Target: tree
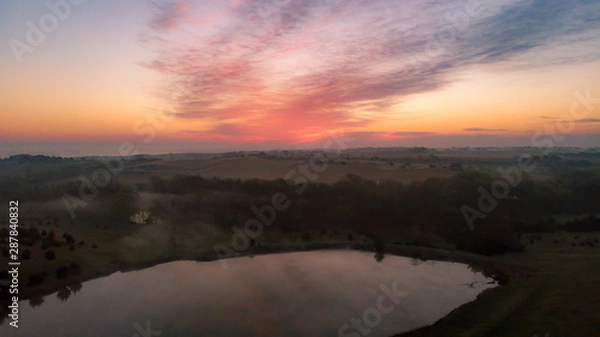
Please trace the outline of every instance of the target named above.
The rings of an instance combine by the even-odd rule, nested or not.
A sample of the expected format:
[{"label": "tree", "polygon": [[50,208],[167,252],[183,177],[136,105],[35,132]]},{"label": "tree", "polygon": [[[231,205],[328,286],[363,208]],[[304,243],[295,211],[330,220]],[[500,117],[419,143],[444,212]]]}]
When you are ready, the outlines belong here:
[{"label": "tree", "polygon": [[79,264],[75,262],[73,262],[70,267],[70,271],[71,273],[76,275],[81,273],[81,268]]},{"label": "tree", "polygon": [[64,238],[66,243],[69,244],[74,244],[75,242],[74,238],[70,235],[66,233],[64,235],[63,233],[63,238]]},{"label": "tree", "polygon": [[128,220],[130,216],[136,213],[137,197],[135,193],[127,191],[123,191],[118,193],[114,196],[110,202],[109,208],[110,212],[110,216],[116,219],[121,220]]},{"label": "tree", "polygon": [[61,299],[61,301],[65,301],[69,298],[71,294],[71,290],[69,288],[65,287],[57,292],[57,298]]},{"label": "tree", "polygon": [[36,296],[29,299],[29,303],[30,307],[37,307],[41,305],[44,301],[44,298],[41,296]]},{"label": "tree", "polygon": [[66,277],[68,275],[69,269],[69,268],[63,265],[60,265],[56,270],[56,275],[57,279],[61,279]]},{"label": "tree", "polygon": [[54,251],[53,250],[49,250],[45,252],[45,255],[46,259],[50,260],[54,260],[56,259],[56,255]]},{"label": "tree", "polygon": [[68,286],[68,287],[71,291],[74,295],[75,294],[80,291],[82,287],[82,283],[76,283],[74,284]]}]

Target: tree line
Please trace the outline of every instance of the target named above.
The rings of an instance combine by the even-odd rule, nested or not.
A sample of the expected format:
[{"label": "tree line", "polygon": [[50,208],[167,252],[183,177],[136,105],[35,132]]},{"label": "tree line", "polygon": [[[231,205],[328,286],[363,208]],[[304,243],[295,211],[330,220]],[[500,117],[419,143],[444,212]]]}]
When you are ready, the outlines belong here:
[{"label": "tree line", "polygon": [[582,171],[561,175],[545,180],[533,180],[527,176],[511,193],[471,231],[460,211],[461,205],[477,203],[479,186],[489,186],[494,178],[488,174],[475,172],[462,172],[449,179],[433,178],[406,184],[396,181],[375,182],[350,173],[334,184],[308,183],[302,194],[297,193],[298,186],[293,182],[280,179],[272,181],[253,179],[248,180],[212,178],[208,179],[198,176],[174,176],[171,180],[152,176],[149,191],[180,196],[154,204],[153,213],[164,216],[172,215],[177,222],[201,219],[226,229],[243,223],[253,216],[250,207],[267,204],[274,193],[285,193],[292,202],[288,209],[278,214],[274,225],[285,231],[309,231],[327,229],[354,231],[375,237],[385,237],[385,233],[398,232],[414,225],[424,232],[434,233],[463,250],[487,254],[498,253],[522,249],[519,238],[522,233],[536,231],[572,230],[580,227],[600,231],[600,226],[594,222],[590,225],[559,224],[554,218],[557,214],[591,214],[600,210],[600,174]]}]

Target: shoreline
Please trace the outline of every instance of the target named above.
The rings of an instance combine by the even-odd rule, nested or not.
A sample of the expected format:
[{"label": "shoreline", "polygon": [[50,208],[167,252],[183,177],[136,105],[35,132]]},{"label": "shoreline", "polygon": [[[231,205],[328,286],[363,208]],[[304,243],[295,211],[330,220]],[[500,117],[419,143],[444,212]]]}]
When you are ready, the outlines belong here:
[{"label": "shoreline", "polygon": [[[85,282],[110,275],[117,272],[129,272],[149,268],[160,264],[177,261],[186,261],[209,262],[220,260],[214,250],[210,250],[194,255],[180,255],[157,258],[149,260],[129,261],[112,261],[107,264],[97,265],[91,265],[83,269],[80,274],[69,276],[61,280],[53,280],[52,282],[31,287],[27,286],[20,289],[19,301],[24,301],[36,297],[44,297],[52,294],[71,285]],[[423,261],[432,260],[467,264],[476,271],[494,279],[501,285],[509,283],[509,274],[486,256],[463,252],[432,248],[413,246],[386,245],[383,254],[392,255],[410,258],[415,258]],[[371,244],[345,243],[308,243],[295,245],[260,247],[255,247],[239,253],[235,258],[260,255],[310,251],[344,249],[377,253],[375,247]]]},{"label": "shoreline", "polygon": [[[494,262],[487,256],[464,252],[433,248],[414,246],[389,244],[384,246],[383,259],[387,255],[418,259],[422,261],[431,260],[466,264],[476,272],[480,272],[498,282],[498,286],[484,291],[478,295],[476,299],[459,306],[433,324],[394,335],[389,337],[419,337],[427,334],[432,329],[450,320],[454,320],[469,311],[471,307],[478,304],[485,298],[493,297],[497,290],[509,284],[514,273],[512,266],[501,266],[498,262]],[[196,254],[171,256],[158,258],[150,260],[128,261],[113,261],[107,264],[89,266],[78,275],[71,275],[65,279],[39,285],[22,292],[19,301],[25,301],[37,297],[45,297],[74,284],[79,284],[119,272],[127,272],[141,270],[165,263],[180,261],[210,262],[220,260],[214,249]],[[297,252],[327,250],[349,250],[367,252],[377,254],[378,252],[373,244],[348,243],[324,243],[317,242],[283,246],[253,247],[232,258],[251,257],[256,255],[279,254]]]}]

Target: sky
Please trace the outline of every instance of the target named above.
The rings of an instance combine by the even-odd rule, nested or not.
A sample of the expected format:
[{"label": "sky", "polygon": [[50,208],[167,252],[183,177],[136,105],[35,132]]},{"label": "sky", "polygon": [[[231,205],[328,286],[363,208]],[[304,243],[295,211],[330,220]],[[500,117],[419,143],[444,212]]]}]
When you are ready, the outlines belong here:
[{"label": "sky", "polygon": [[0,2],[0,157],[20,153],[63,155],[118,155],[121,144],[133,144],[139,153],[197,152],[309,148],[317,148],[333,135],[342,135],[352,140],[351,147],[374,146],[534,146],[549,136],[563,146],[599,146],[600,138],[600,0],[444,0],[232,0],[162,1],[33,0]]}]

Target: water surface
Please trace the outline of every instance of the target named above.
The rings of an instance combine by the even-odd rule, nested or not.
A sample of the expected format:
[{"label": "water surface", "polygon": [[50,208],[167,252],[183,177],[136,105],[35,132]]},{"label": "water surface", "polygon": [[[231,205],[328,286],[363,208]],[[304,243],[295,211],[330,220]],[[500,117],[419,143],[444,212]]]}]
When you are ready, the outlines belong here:
[{"label": "water surface", "polygon": [[[447,262],[417,262],[409,258],[388,255],[379,263],[374,260],[373,253],[341,250],[262,255],[251,258],[246,257],[227,260],[227,269],[219,261],[209,262],[181,261],[162,264],[144,270],[115,274],[86,282],[76,294],[65,291],[47,296],[41,306],[31,307],[29,301],[21,301],[20,329],[8,327],[8,319],[0,328],[0,336],[128,336],[146,337],[155,336],[169,337],[182,336],[362,336],[384,337],[434,323],[457,307],[476,298],[483,290],[495,286],[493,280],[471,270],[467,265]],[[389,296],[390,291],[396,291],[396,296]],[[359,325],[352,324],[360,319]]]}]

